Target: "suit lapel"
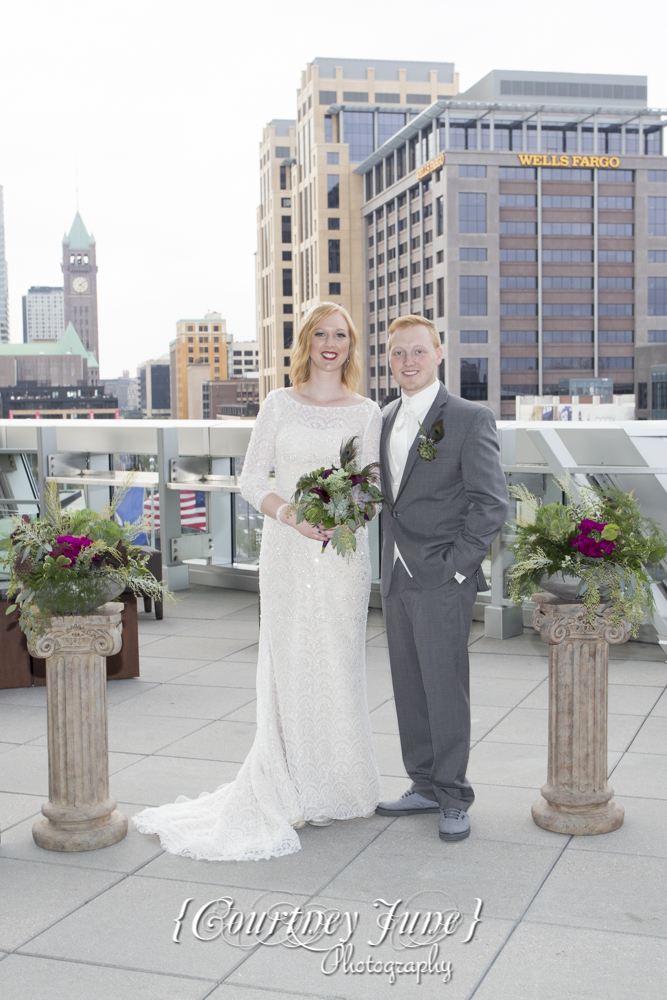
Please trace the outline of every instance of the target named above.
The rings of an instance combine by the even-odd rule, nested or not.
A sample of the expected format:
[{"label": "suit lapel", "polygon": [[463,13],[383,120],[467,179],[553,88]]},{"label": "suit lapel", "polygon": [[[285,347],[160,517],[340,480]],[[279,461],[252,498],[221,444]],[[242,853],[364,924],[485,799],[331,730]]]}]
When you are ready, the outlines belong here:
[{"label": "suit lapel", "polygon": [[392,410],[383,421],[380,451],[380,456],[382,475],[383,490],[391,505],[394,501],[391,486],[392,483],[389,462],[388,450],[390,437],[393,427],[400,406],[401,398],[399,395],[397,402],[389,404],[392,408]]},{"label": "suit lapel", "polygon": [[[444,384],[442,384],[431,407],[422,423],[423,428],[428,432],[433,424],[437,421],[438,417],[443,413],[449,394]],[[408,452],[404,470],[400,485],[395,500],[397,500],[405,487],[416,461],[418,454],[418,449],[421,442],[421,433],[419,430]]]}]

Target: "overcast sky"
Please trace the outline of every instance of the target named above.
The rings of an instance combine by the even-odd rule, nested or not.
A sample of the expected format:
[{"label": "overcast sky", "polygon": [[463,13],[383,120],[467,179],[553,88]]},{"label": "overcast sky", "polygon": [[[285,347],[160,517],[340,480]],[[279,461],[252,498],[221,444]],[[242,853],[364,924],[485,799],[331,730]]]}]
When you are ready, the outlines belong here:
[{"label": "overcast sky", "polygon": [[264,122],[293,116],[300,70],[316,56],[454,61],[463,91],[492,68],[649,75],[649,105],[667,107],[663,5],[645,0],[536,4],[534,0],[420,1],[337,0],[333,3],[200,0],[89,0],[85,2],[0,0],[0,179],[4,192],[12,341],[22,340],[21,297],[30,285],[61,285],[61,240],[75,217],[78,172],[79,206],[85,224],[97,239],[101,373],[109,378],[167,351],[178,319],[220,309],[235,339],[255,339],[254,259],[258,189],[258,147]]}]

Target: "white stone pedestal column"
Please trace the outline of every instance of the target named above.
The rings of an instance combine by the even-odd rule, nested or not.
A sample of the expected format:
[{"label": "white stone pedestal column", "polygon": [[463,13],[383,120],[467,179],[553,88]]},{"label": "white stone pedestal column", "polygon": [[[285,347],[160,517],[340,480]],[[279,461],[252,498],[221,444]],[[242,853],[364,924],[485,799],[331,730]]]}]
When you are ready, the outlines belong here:
[{"label": "white stone pedestal column", "polygon": [[48,745],[49,767],[49,802],[42,806],[43,817],[33,824],[33,838],[39,846],[49,850],[68,852],[92,850],[108,846],[121,840],[127,835],[128,819],[116,809],[116,801],[109,796],[109,780],[106,681],[106,657],[119,652],[122,644],[121,603],[109,602],[86,616],[54,617],[45,633],[30,640],[29,647],[32,656],[46,659]]},{"label": "white stone pedestal column", "polygon": [[611,611],[607,611],[590,624],[586,620],[586,612],[581,603],[570,603],[545,593],[537,593],[531,598],[538,606],[531,621],[549,647],[549,742],[547,783],[541,788],[542,798],[534,803],[531,810],[534,823],[546,829],[565,834],[588,835],[608,832],[622,826],[625,809],[613,800],[613,790],[607,781],[607,691],[608,643],[619,644],[628,641],[629,633],[625,620],[617,628],[611,625]]}]

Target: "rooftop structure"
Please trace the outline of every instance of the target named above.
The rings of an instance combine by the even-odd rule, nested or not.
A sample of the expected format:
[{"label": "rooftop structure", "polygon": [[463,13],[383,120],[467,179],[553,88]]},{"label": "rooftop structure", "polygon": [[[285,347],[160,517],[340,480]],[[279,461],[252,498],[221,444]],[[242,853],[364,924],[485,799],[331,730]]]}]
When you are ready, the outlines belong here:
[{"label": "rooftop structure", "polygon": [[[457,906],[464,918],[437,958],[452,961],[455,996],[479,1000],[601,997],[626,1000],[640,990],[649,998],[663,995],[665,790],[666,651],[650,637],[609,648],[609,771],[615,797],[626,809],[625,825],[604,836],[569,837],[537,828],[529,813],[548,774],[549,648],[531,627],[528,606],[523,633],[504,640],[486,635],[482,617],[487,594],[481,594],[469,639],[473,730],[469,774],[476,791],[471,839],[454,846],[439,842],[436,816],[358,819],[300,831],[302,850],[293,859],[207,863],[164,853],[157,838],[140,835],[131,822],[126,841],[101,851],[67,855],[44,851],[33,843],[31,828],[48,794],[46,689],[38,686],[0,690],[3,727],[0,745],[0,865],[3,998],[43,998],[46,981],[53,996],[90,997],[108,983],[110,995],[148,998],[256,995],[279,999],[300,995],[356,997],[380,994],[385,974],[323,975],[321,953],[281,946],[240,949],[216,940],[212,948],[192,936],[192,919],[209,903],[227,895],[245,916],[297,897],[359,917],[352,941],[357,960],[368,956],[367,940],[379,941],[377,899],[412,901],[425,914]],[[259,620],[256,555],[262,527],[233,496],[233,456],[243,456],[253,424],[239,421],[2,420],[2,490],[23,501],[20,511],[37,512],[37,492],[27,470],[41,483],[58,467],[63,496],[75,504],[107,502],[117,454],[159,456],[157,473],[139,472],[136,482],[160,499],[162,553],[170,586],[183,574],[177,603],[165,606],[162,622],[139,610],[140,677],[108,681],[110,793],[126,816],[233,780],[255,737],[255,674]],[[562,424],[500,424],[501,452],[508,476],[560,497],[546,454],[573,468],[573,476],[606,475],[638,494],[643,509],[666,524],[665,476],[652,473],[651,461],[667,453],[667,423]],[[395,798],[409,786],[401,758],[383,619],[379,606],[370,608],[366,649],[368,705],[384,798]],[[201,490],[205,531],[186,527],[182,495]],[[406,963],[406,953],[390,938],[370,950],[379,963]],[[426,972],[416,995],[443,995],[442,977]],[[201,540],[200,555],[174,564],[175,536],[180,550]],[[502,596],[502,553],[494,561],[491,580]],[[409,949],[407,960],[428,963],[429,947]],[[215,935],[221,924],[201,920],[198,933]],[[178,948],[171,939],[186,899]],[[478,899],[482,901],[481,921],[469,936]],[[403,997],[413,976],[401,976]]]},{"label": "rooftop structure", "polygon": [[635,105],[639,109],[647,106],[647,76],[639,76],[522,71],[512,70],[493,70],[460,95],[461,100],[480,102],[506,102],[516,99],[520,104],[524,98],[534,99],[546,99],[547,103],[580,104],[614,107]]}]

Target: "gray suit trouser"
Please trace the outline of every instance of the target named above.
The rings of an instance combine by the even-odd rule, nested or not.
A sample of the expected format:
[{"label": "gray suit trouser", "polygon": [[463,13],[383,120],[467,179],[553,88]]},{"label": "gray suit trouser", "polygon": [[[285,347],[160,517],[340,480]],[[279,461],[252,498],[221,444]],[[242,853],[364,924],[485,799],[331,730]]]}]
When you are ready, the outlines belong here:
[{"label": "gray suit trouser", "polygon": [[390,592],[383,602],[393,684],[404,765],[413,782],[412,790],[437,801],[444,808],[457,807],[467,809],[474,800],[473,790],[466,777],[470,742],[469,664],[467,646],[477,586],[475,576],[459,583],[454,579],[434,590],[423,589],[407,573],[401,561],[397,560],[393,568]]}]

